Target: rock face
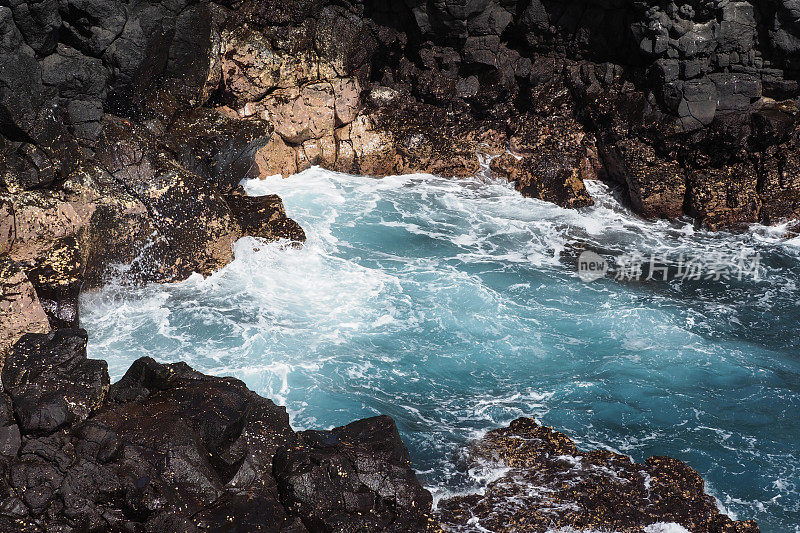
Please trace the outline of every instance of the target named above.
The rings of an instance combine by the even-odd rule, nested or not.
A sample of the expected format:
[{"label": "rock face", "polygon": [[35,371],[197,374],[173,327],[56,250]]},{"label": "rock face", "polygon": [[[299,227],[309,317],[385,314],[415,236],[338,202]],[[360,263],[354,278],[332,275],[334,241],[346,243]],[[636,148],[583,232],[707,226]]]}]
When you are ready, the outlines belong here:
[{"label": "rock face", "polygon": [[105,362],[86,359],[86,333],[82,330],[64,330],[49,334],[26,334],[14,345],[3,369],[0,405],[0,528],[4,531],[74,530],[81,531],[237,531],[314,532],[376,530],[412,532],[433,530],[431,495],[420,486],[393,421],[387,417],[368,418],[331,431],[294,433],[284,409],[250,391],[238,379],[206,377],[183,364],[161,365],[149,358],[138,359],[120,381],[110,387]]},{"label": "rock face", "polygon": [[457,529],[461,527],[495,532],[510,531],[542,532],[565,528],[637,532],[654,523],[677,523],[694,533],[757,532],[759,527],[752,521],[736,522],[720,513],[713,498],[704,492],[704,483],[696,471],[680,461],[666,457],[650,457],[643,464],[633,463],[629,457],[604,450],[580,451],[569,438],[530,419],[520,417],[508,427],[491,431],[473,447],[471,455],[472,461],[510,469],[505,475],[490,483],[484,494],[457,497],[440,502],[438,515],[442,523]]},{"label": "rock face", "polygon": [[618,182],[628,191],[631,207],[645,217],[691,216],[713,228],[733,228],[753,222],[775,223],[800,217],[798,97],[800,93],[800,8],[790,0],[692,1],[684,5],[620,0],[435,2],[387,3],[357,0],[218,3],[182,0],[170,5],[139,0],[127,4],[80,0],[33,2],[19,0],[0,8],[0,254],[8,255],[29,279],[53,327],[74,327],[77,322],[76,296],[81,286],[101,283],[113,264],[133,264],[126,272],[134,280],[178,280],[193,272],[210,273],[231,259],[230,244],[246,231],[271,238],[302,238],[291,220],[255,229],[228,205],[241,178],[294,173],[315,164],[336,170],[377,175],[422,171],[457,176],[473,175],[482,168],[478,153],[517,156],[498,160],[491,172],[513,181],[522,194],[574,208],[592,204],[582,180],[595,178]]},{"label": "rock face", "polygon": [[[756,221],[772,223],[798,217],[800,198],[790,154],[797,152],[800,61],[800,8],[791,0],[691,1],[682,5],[652,2],[581,0],[380,3],[368,1],[288,0],[284,5],[244,2],[236,4],[180,0],[175,6],[138,1],[123,5],[67,0],[61,4],[16,2],[0,10],[3,61],[0,106],[3,129],[0,163],[5,188],[10,192],[56,187],[87,160],[94,161],[112,114],[154,134],[179,166],[219,187],[221,193],[244,176],[293,173],[315,163],[338,170],[376,174],[423,170],[465,176],[479,168],[475,150],[540,156],[523,161],[525,179],[517,183],[522,193],[576,208],[589,202],[578,181],[591,177],[619,181],[629,190],[632,207],[646,217],[691,215],[713,227],[733,227]],[[201,258],[200,271],[225,258]]]},{"label": "rock face", "polygon": [[332,532],[368,531],[427,532],[446,530],[545,531],[562,526],[636,532],[655,522],[677,522],[693,532],[758,532],[754,522],[735,522],[720,514],[698,474],[682,462],[654,456],[641,465],[627,457],[601,450],[582,453],[565,435],[520,418],[506,428],[492,431],[472,448],[472,460],[510,468],[507,474],[490,484],[484,493],[440,501],[437,517],[431,513],[432,495],[420,485],[394,421],[384,415],[327,430],[292,431],[286,409],[254,393],[237,379],[206,376],[181,363],[159,364],[147,356],[136,361],[120,381],[110,386],[106,363],[86,358],[86,331],[65,328],[57,332],[24,334],[12,347],[3,369],[0,403],[0,528],[4,531],[215,531]]},{"label": "rock face", "polygon": [[[426,527],[427,495],[412,483],[401,443],[384,418],[324,434],[292,432],[279,409],[233,382],[203,377],[182,366],[162,367],[146,360],[106,393],[103,369],[82,359],[77,300],[81,288],[99,286],[112,274],[133,282],[182,280],[194,271],[208,274],[232,260],[231,244],[242,235],[302,242],[304,234],[276,197],[246,198],[238,186],[242,178],[295,173],[312,165],[377,176],[410,171],[469,177],[482,170],[480,154],[494,157],[488,172],[514,182],[520,193],[574,209],[592,204],[584,179],[615,181],[627,191],[631,207],[646,218],[690,216],[712,228],[735,228],[754,222],[771,224],[800,220],[800,4],[797,0],[687,0],[686,4],[628,0],[455,0],[384,2],[370,0],[198,1],[8,0],[0,7],[0,363],[5,362],[0,445],[6,457],[0,479],[0,530],[53,527],[170,530],[330,530],[348,524],[406,532]],[[726,524],[698,496],[685,513],[638,500],[630,518],[603,517],[634,529],[655,515],[696,520],[700,532],[751,526]],[[672,463],[657,461],[625,470],[632,476],[661,475],[697,495],[699,479]],[[25,366],[48,350],[56,355],[34,375]],[[390,467],[379,485],[371,453]],[[149,416],[180,431],[154,431]],[[463,505],[453,502],[452,522],[465,517]],[[565,523],[582,524],[585,517],[566,513]],[[320,492],[309,492],[309,479],[320,485]],[[348,479],[325,476],[340,469]],[[484,500],[500,497],[501,485]]]}]

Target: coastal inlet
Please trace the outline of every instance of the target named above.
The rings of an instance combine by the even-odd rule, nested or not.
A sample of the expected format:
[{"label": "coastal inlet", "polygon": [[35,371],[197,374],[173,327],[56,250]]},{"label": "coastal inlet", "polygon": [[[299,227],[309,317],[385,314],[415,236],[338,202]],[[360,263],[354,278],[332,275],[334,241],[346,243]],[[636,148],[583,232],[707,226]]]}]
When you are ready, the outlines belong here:
[{"label": "coastal inlet", "polygon": [[[436,500],[479,488],[503,473],[470,468],[466,455],[469,441],[524,415],[563,431],[582,449],[603,448],[632,456],[638,463],[655,454],[684,460],[706,480],[706,487],[726,512],[740,519],[754,519],[766,533],[795,532],[800,521],[800,443],[800,342],[794,330],[800,318],[796,281],[800,275],[800,239],[784,239],[782,229],[757,227],[742,235],[704,232],[682,222],[643,221],[624,208],[605,184],[586,182],[596,205],[572,211],[520,195],[506,183],[480,178],[453,180],[418,174],[374,180],[314,168],[289,178],[245,182],[249,195],[280,194],[290,215],[307,231],[307,243],[298,249],[247,237],[236,242],[234,262],[205,279],[196,274],[183,283],[132,288],[111,285],[82,297],[82,324],[89,332],[89,357],[108,360],[112,380],[119,379],[135,359],[149,354],[164,362],[184,361],[201,372],[239,377],[253,390],[287,407],[294,427],[332,427],[381,413],[394,417],[419,475]],[[576,257],[587,248],[605,258],[627,253],[705,256],[738,252],[742,246],[761,255],[759,279],[615,280],[610,275],[586,284],[577,276]]]}]

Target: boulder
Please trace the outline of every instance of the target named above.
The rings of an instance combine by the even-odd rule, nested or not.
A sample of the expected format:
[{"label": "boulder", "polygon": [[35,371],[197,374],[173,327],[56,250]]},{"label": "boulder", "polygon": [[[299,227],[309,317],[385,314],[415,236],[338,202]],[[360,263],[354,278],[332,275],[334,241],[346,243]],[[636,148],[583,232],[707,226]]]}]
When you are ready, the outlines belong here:
[{"label": "boulder", "polygon": [[369,531],[420,531],[433,530],[434,523],[429,513],[432,500],[430,493],[421,487],[411,468],[408,453],[391,418],[382,416],[358,421],[329,431],[307,431],[299,433],[299,439],[294,445],[279,451],[275,458],[275,473],[284,503],[291,512],[299,517],[310,531],[349,531],[355,529]]},{"label": "boulder", "polygon": [[23,434],[47,435],[63,427],[86,419],[99,407],[108,389],[109,381],[106,362],[86,358],[87,335],[84,330],[66,329],[47,333],[27,333],[16,342],[6,357],[2,372],[3,389],[12,400],[15,415]]},{"label": "boulder", "polygon": [[480,463],[509,469],[504,475],[488,484],[484,493],[450,498],[440,501],[438,515],[445,527],[470,527],[498,531],[542,531],[555,529],[637,531],[656,523],[676,523],[694,532],[759,532],[758,526],[752,521],[737,522],[720,513],[714,499],[705,493],[703,481],[697,473],[683,462],[667,457],[651,457],[641,464],[633,462],[629,457],[605,450],[582,451],[565,435],[527,418],[518,418],[507,427],[491,431],[470,449],[471,464]]}]

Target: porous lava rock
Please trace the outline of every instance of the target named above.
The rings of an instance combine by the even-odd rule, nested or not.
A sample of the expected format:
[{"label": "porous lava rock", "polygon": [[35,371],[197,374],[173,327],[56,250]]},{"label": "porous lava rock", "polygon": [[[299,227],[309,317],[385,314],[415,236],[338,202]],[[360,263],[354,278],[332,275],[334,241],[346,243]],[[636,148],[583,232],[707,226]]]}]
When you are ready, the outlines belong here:
[{"label": "porous lava rock", "polygon": [[513,531],[542,532],[565,528],[573,530],[612,531],[640,533],[648,526],[659,523],[676,523],[694,533],[759,532],[754,521],[734,521],[720,512],[714,499],[705,492],[703,480],[698,473],[681,461],[667,457],[650,457],[643,464],[635,463],[627,456],[605,450],[582,451],[564,434],[540,425],[530,418],[519,418],[506,427],[491,431],[473,445],[469,459],[480,466],[509,469],[500,478],[490,482],[482,494],[459,496],[439,502],[438,516],[442,523],[455,529],[500,532]]},{"label": "porous lava rock", "polygon": [[160,364],[148,357],[135,361],[121,380],[110,386],[105,362],[86,359],[86,331],[66,328],[49,334],[25,334],[12,348],[3,371],[0,404],[0,527],[4,531],[264,531],[279,532],[380,531],[433,531],[436,525],[431,516],[431,496],[419,483],[394,422],[388,417],[370,418],[324,432],[293,432],[285,409],[251,391],[237,379],[206,376],[181,363]]}]

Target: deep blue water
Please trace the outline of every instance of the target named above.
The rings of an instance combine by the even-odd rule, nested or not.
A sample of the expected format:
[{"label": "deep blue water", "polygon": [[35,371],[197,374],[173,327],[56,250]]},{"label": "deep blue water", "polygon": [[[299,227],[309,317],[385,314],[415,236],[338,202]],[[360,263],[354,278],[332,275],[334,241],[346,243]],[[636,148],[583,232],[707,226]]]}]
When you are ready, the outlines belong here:
[{"label": "deep blue water", "polygon": [[[780,231],[757,227],[743,236],[694,231],[689,223],[645,222],[625,211],[603,184],[589,184],[599,205],[574,212],[520,196],[507,185],[480,179],[454,180],[417,175],[376,180],[313,169],[286,180],[248,181],[250,194],[278,193],[309,235],[307,245],[298,250],[247,238],[237,242],[235,262],[207,279],[195,275],[184,283],[132,289],[112,286],[82,299],[82,322],[90,333],[89,356],[108,360],[113,379],[118,379],[134,359],[148,354],[162,361],[184,360],[202,372],[240,377],[253,389],[287,407],[296,428],[330,427],[382,412],[395,418],[424,481],[438,497],[480,483],[462,471],[460,456],[466,441],[524,414],[564,431],[584,447],[605,447],[642,460],[653,454],[677,456],[699,471],[727,513],[758,520],[763,532],[800,532],[800,307],[796,282],[800,273],[800,239],[781,240]],[[758,279],[618,281],[609,277],[587,284],[576,277],[575,250],[585,246],[608,255],[634,253],[705,258],[742,251],[762,254]]]}]

